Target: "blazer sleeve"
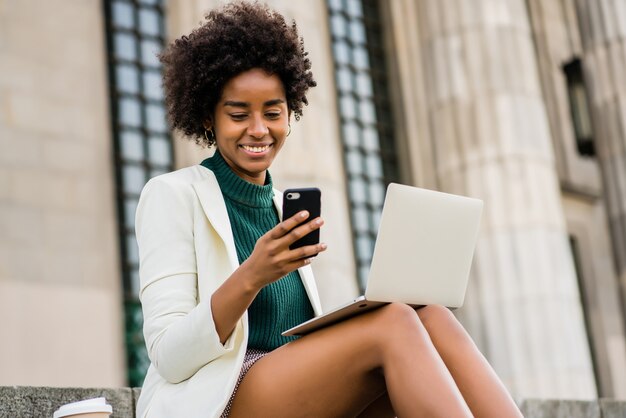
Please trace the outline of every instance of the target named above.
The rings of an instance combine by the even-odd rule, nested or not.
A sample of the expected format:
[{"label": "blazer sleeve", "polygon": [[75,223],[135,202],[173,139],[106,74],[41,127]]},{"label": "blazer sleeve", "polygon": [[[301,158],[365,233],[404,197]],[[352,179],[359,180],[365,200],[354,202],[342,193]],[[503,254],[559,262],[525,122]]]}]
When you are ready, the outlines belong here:
[{"label": "blazer sleeve", "polygon": [[140,259],[140,296],[144,319],[143,330],[149,358],[160,375],[170,383],[178,383],[191,377],[201,368],[213,360],[233,350],[234,345],[232,335],[225,344],[221,344],[212,316],[210,298],[198,304],[197,271],[193,232],[194,214],[194,194],[190,184],[171,182],[163,176],[152,178],[144,187],[137,208],[135,225]]}]

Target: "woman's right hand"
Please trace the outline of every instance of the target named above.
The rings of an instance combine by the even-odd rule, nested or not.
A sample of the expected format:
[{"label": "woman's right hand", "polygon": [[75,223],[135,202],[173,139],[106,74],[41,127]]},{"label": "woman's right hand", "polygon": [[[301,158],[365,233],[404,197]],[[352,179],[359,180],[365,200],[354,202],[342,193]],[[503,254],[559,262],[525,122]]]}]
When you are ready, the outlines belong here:
[{"label": "woman's right hand", "polygon": [[259,289],[277,280],[291,272],[310,263],[310,258],[326,249],[326,245],[322,243],[306,246],[291,250],[289,246],[299,239],[323,225],[323,219],[319,217],[305,223],[309,216],[308,211],[302,211],[280,223],[275,227],[259,238],[251,255],[240,267],[246,270],[245,276],[250,286]]}]

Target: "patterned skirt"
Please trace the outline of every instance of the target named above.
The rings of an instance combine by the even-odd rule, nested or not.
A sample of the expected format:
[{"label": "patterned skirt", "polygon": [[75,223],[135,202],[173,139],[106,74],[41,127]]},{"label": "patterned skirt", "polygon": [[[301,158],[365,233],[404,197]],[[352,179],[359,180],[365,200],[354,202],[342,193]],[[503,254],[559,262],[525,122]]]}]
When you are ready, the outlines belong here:
[{"label": "patterned skirt", "polygon": [[220,418],[228,418],[231,410],[234,399],[241,382],[249,370],[255,363],[270,351],[259,350],[261,349],[248,348],[246,352],[244,358],[243,364],[236,384],[232,394],[226,407],[222,413]]}]

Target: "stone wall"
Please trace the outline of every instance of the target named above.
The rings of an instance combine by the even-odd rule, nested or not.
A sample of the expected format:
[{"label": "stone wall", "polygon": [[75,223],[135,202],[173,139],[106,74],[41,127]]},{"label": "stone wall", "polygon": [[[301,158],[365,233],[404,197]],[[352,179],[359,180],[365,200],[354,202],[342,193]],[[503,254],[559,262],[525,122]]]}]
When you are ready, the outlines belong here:
[{"label": "stone wall", "polygon": [[108,106],[105,43],[101,0],[65,0],[39,1],[0,1],[0,317],[5,318],[0,333],[0,384],[75,386],[118,386],[126,384],[126,368],[124,355],[121,277],[119,271],[116,207]]},{"label": "stone wall", "polygon": [[[66,388],[5,386],[0,388],[0,418],[37,418],[52,417],[53,412],[61,405],[75,401],[97,397],[105,397],[108,403],[113,406],[112,418],[135,418],[135,404],[140,392],[140,388]],[[521,408],[525,418],[621,418],[626,417],[626,400],[601,399],[596,401],[542,400],[525,400],[521,402]]]}]

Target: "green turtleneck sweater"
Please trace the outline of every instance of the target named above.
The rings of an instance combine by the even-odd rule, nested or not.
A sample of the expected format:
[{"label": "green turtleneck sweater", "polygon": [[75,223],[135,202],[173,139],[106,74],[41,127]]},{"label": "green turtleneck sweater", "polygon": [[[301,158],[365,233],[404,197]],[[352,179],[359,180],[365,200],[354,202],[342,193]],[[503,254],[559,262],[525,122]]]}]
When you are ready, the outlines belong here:
[{"label": "green turtleneck sweater", "polygon": [[[245,181],[233,172],[217,150],[213,157],[204,160],[201,164],[215,173],[224,198],[232,229],[238,258],[240,264],[250,256],[258,239],[279,223],[279,219],[272,200],[274,195],[270,175],[267,171],[265,185],[261,186]],[[272,350],[296,338],[281,336],[281,332],[312,318],[314,313],[298,272],[294,271],[263,288],[256,297],[248,309],[249,327],[248,347],[266,350]]]}]

